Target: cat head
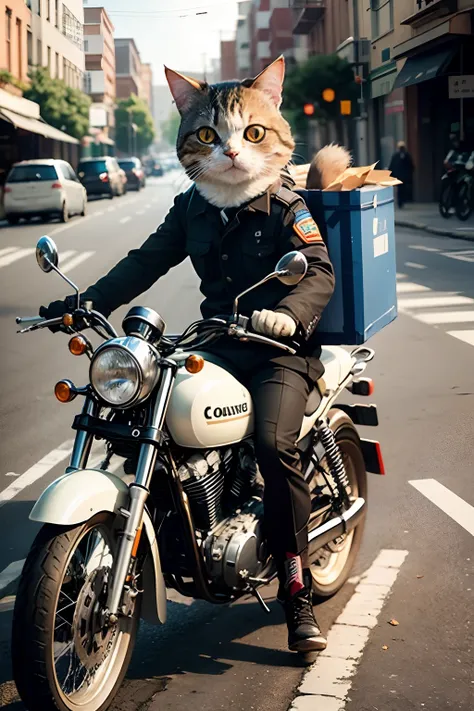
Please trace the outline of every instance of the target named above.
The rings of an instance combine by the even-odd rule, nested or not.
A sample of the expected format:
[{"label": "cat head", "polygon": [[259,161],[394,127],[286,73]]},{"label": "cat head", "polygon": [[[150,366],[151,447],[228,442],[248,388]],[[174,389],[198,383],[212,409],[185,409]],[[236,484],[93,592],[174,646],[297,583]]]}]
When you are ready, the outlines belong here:
[{"label": "cat head", "polygon": [[289,125],[279,111],[285,67],[282,56],[266,68],[254,79],[219,83],[212,85],[187,77],[175,71],[165,68],[167,79],[181,117],[181,123],[177,140],[177,155],[188,175],[196,184],[202,195],[210,202],[222,208],[237,206],[265,191],[278,177],[291,158],[295,146]]}]

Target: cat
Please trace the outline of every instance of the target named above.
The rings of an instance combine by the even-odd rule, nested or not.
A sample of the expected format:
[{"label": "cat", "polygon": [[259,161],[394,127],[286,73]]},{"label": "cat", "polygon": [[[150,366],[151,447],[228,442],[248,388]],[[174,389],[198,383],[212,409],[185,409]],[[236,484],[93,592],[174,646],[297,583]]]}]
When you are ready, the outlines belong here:
[{"label": "cat", "polygon": [[[221,209],[237,207],[265,192],[281,175],[283,170],[289,166],[295,145],[290,126],[280,112],[286,60],[281,55],[253,79],[223,82],[211,85],[165,67],[166,78],[181,118],[177,141],[177,155],[189,178],[195,183],[198,190],[207,201]],[[351,156],[342,147],[330,145],[324,148],[314,157],[308,177],[312,187],[325,187],[346,168]]]}]

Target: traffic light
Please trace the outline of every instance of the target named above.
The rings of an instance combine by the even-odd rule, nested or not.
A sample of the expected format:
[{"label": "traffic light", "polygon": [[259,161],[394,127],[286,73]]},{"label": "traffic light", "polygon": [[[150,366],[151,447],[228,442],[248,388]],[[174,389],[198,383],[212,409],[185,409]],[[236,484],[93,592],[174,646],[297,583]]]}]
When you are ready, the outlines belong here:
[{"label": "traffic light", "polygon": [[313,116],[315,112],[315,108],[314,104],[310,103],[306,103],[303,107],[303,111],[306,116]]},{"label": "traffic light", "polygon": [[340,103],[340,111],[341,115],[345,115],[347,116],[351,115],[351,108],[352,110],[351,101],[349,100],[341,100]]},{"label": "traffic light", "polygon": [[325,88],[322,93],[322,97],[325,102],[332,103],[335,99],[336,94],[335,93],[334,89],[330,88]]}]

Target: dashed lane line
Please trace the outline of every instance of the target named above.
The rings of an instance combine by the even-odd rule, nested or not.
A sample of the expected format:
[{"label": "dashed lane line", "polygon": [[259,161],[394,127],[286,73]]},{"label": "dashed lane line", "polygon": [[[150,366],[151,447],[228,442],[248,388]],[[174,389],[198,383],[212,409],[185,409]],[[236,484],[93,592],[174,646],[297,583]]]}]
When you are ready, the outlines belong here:
[{"label": "dashed lane line", "polygon": [[351,598],[329,632],[327,649],[320,654],[314,664],[305,675],[298,691],[298,695],[289,711],[343,711],[357,666],[361,659],[369,638],[370,630],[376,626],[378,617],[392,588],[409,551],[384,549],[379,554],[371,566],[362,577]]},{"label": "dashed lane line", "polygon": [[410,480],[409,483],[435,505],[474,537],[474,507],[453,492],[435,479],[422,479],[420,480]]},{"label": "dashed lane line", "polygon": [[397,284],[397,293],[399,294],[414,293],[429,292],[430,288],[426,286],[412,282],[401,281],[401,282]]},{"label": "dashed lane line", "polygon": [[83,254],[79,254],[74,257],[66,264],[64,266],[61,270],[63,273],[67,273],[94,255],[96,251],[85,251]]},{"label": "dashed lane line", "polygon": [[437,325],[474,322],[474,311],[466,310],[458,310],[460,311],[438,312],[430,312],[423,314],[417,314],[416,316],[417,320],[430,325]]},{"label": "dashed lane line", "polygon": [[119,222],[122,224],[124,224],[131,220],[131,216],[127,216],[123,218],[121,218]]},{"label": "dashed lane line", "polygon": [[398,300],[398,305],[401,310],[406,309],[421,309],[425,308],[457,306],[466,305],[474,305],[474,300],[473,299],[459,295],[446,295],[442,296],[434,296],[406,298],[402,298]]},{"label": "dashed lane line", "polygon": [[427,268],[426,265],[418,264],[420,263],[410,262],[405,262],[404,266],[415,269],[422,270],[426,269]]},{"label": "dashed lane line", "polygon": [[24,248],[20,249],[17,249],[13,252],[8,253],[1,257],[0,258],[0,268],[7,266],[24,257],[30,256],[35,253],[35,248]]},{"label": "dashed lane line", "polygon": [[474,330],[460,330],[458,331],[447,331],[448,335],[452,336],[470,345],[474,346]]}]

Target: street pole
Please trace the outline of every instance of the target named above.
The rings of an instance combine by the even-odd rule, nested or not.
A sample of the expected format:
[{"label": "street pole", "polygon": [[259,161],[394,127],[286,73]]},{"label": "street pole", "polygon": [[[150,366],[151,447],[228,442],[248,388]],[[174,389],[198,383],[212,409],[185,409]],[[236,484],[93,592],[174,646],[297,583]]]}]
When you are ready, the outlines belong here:
[{"label": "street pole", "polygon": [[[365,99],[364,82],[360,85],[361,88],[358,100],[358,115],[356,119],[356,161],[358,165],[366,165],[368,162],[367,140],[368,134],[367,108]],[[363,68],[360,64],[360,30],[358,10],[358,0],[352,0],[353,20],[353,36],[355,51],[356,74],[363,77]]]}]

